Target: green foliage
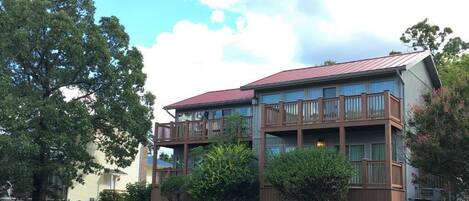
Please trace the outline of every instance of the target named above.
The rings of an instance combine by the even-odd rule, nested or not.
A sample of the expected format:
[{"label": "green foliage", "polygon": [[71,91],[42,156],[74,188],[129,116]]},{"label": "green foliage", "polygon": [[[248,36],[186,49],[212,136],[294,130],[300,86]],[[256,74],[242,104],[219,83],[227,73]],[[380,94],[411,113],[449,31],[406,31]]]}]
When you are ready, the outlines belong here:
[{"label": "green foliage", "polygon": [[223,128],[225,129],[220,134],[216,135],[210,137],[210,139],[214,144],[239,143],[241,142],[241,138],[243,134],[244,130],[243,129],[243,120],[241,115],[235,113],[235,114],[228,116],[224,121]]},{"label": "green foliage", "polygon": [[406,29],[404,33],[401,34],[400,40],[404,43],[411,47],[415,50],[429,50],[434,57],[437,65],[441,64],[442,60],[445,58],[451,58],[457,56],[469,48],[469,43],[464,42],[461,38],[458,37],[447,39],[453,32],[451,28],[446,27],[441,30],[439,26],[430,24],[428,23],[428,19],[424,19],[424,20]]},{"label": "green foliage", "polygon": [[95,9],[92,0],[53,1],[45,0],[0,0],[0,92],[0,147],[1,151],[0,182],[11,181],[15,190],[15,195],[27,193],[34,189],[33,200],[44,198],[48,179],[53,175],[61,178],[67,187],[75,181],[81,182],[84,174],[96,172],[102,168],[88,152],[89,144],[97,144],[97,149],[105,153],[107,161],[122,167],[129,166],[137,154],[139,143],[146,144],[150,132],[154,97],[143,89],[146,77],[142,71],[143,65],[142,56],[136,48],[129,46],[129,38],[117,17],[103,17],[95,25],[94,13]]},{"label": "green foliage", "polygon": [[173,161],[172,155],[167,154],[163,152],[161,154],[160,152],[159,159],[167,162],[172,163]]},{"label": "green foliage", "polygon": [[264,173],[267,180],[280,192],[281,196],[296,201],[312,200],[313,201],[327,201],[346,200],[348,189],[348,184],[353,172],[352,166],[347,159],[336,151],[323,148],[311,148],[307,149],[298,149],[278,156],[271,160]]},{"label": "green foliage", "polygon": [[127,184],[126,187],[126,192],[123,197],[124,201],[150,201],[151,199],[151,193],[152,189],[151,185],[148,185],[143,182],[136,182],[138,183],[131,184]]},{"label": "green foliage", "polygon": [[460,57],[456,57],[450,60],[446,60],[442,62],[438,69],[439,69],[439,74],[444,86],[449,86],[454,85],[461,81],[462,80],[467,79],[469,76],[469,56],[468,54],[464,54]]},{"label": "green foliage", "polygon": [[325,61],[324,61],[323,65],[331,65],[336,64],[336,61],[331,60],[327,60]]},{"label": "green foliage", "polygon": [[166,197],[169,201],[178,201],[186,191],[187,189],[187,177],[185,176],[173,176],[163,181],[160,187],[161,192],[162,196]]},{"label": "green foliage", "polygon": [[224,144],[213,146],[203,159],[198,167],[195,168],[191,174],[189,182],[189,189],[190,196],[196,200],[203,201],[217,201],[221,200],[232,201],[241,201],[258,200],[259,187],[258,180],[258,174],[256,166],[255,158],[252,151],[244,145],[240,144]]},{"label": "green foliage", "polygon": [[427,173],[444,178],[450,185],[451,190],[459,193],[465,189],[469,189],[469,134],[469,102],[469,79],[466,77],[447,88],[438,90],[423,96],[423,106],[413,106],[413,114],[408,123],[409,127],[407,137],[407,145],[412,150],[411,164],[414,166]]},{"label": "green foliage", "polygon": [[124,197],[125,195],[119,192],[110,190],[104,190],[99,193],[99,201],[124,201]]},{"label": "green foliage", "polygon": [[189,155],[193,162],[195,167],[199,165],[200,163],[200,162],[207,152],[208,150],[203,146],[198,146],[196,147],[191,149],[189,153]]}]

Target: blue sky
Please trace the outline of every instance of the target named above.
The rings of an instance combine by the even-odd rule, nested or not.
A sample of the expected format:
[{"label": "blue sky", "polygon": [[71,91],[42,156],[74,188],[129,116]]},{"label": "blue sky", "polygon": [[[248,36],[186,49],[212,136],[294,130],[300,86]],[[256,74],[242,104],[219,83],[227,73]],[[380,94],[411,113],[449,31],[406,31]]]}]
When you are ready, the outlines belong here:
[{"label": "blue sky", "polygon": [[293,68],[317,65],[326,60],[334,60],[339,62],[386,55],[392,50],[407,52],[412,50],[399,41],[400,34],[408,27],[428,17],[432,23],[453,28],[455,35],[469,41],[469,28],[466,21],[469,17],[467,10],[469,2],[457,0],[446,0],[444,4],[437,0],[356,0],[350,1],[334,0],[157,0],[96,0],[96,17],[115,15],[120,19],[131,39],[131,45],[138,47],[144,58],[144,71],[147,75],[146,88],[157,96],[155,113],[157,121],[164,122],[172,120],[161,108],[166,105],[207,91],[239,87],[250,82],[279,71]]}]

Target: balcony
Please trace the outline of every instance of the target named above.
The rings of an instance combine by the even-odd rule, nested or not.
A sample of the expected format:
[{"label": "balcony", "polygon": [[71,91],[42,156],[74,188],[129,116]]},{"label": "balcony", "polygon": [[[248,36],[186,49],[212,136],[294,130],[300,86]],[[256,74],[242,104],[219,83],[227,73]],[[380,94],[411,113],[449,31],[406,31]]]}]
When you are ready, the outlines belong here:
[{"label": "balcony", "polygon": [[339,122],[350,122],[368,120],[376,120],[389,119],[399,123],[401,122],[402,111],[401,100],[386,91],[382,93],[375,93],[371,94],[363,93],[361,95],[349,96],[341,96],[333,98],[320,98],[312,100],[300,100],[292,102],[280,102],[277,104],[265,104],[262,110],[263,117],[262,122],[264,128],[275,128],[291,126],[297,126]]},{"label": "balcony", "polygon": [[[351,161],[351,163],[355,173],[350,182],[351,187],[361,187],[365,188],[370,187],[384,187],[386,184],[386,178],[385,161],[377,161],[364,160],[360,161]],[[403,172],[402,163],[393,161],[392,166],[392,173],[391,177],[392,183],[391,182],[393,188],[403,189]]]},{"label": "balcony", "polygon": [[[207,143],[211,137],[216,135],[222,133],[224,129],[225,118],[218,119],[214,119],[193,121],[177,122],[173,122],[162,124],[155,124],[155,142],[161,144],[169,144],[200,143]],[[243,116],[242,119],[242,125],[241,129],[238,134],[240,138],[246,140],[250,140],[252,135],[252,116]]]}]

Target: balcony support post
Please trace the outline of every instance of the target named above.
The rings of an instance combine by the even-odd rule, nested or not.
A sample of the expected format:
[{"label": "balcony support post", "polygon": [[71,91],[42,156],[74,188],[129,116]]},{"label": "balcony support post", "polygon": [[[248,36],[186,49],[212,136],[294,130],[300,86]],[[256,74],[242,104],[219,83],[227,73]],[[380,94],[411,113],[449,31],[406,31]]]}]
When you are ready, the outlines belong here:
[{"label": "balcony support post", "polygon": [[384,118],[386,119],[390,119],[390,95],[388,90],[387,89],[384,93]]},{"label": "balcony support post", "polygon": [[318,108],[319,112],[318,110],[319,115],[318,113],[319,117],[319,123],[322,123],[323,122],[324,114],[323,98],[324,97],[319,97],[318,100]]},{"label": "balcony support post", "polygon": [[278,125],[281,126],[282,126],[285,121],[285,112],[284,103],[285,102],[281,101],[279,103],[279,120]]},{"label": "balcony support post", "polygon": [[367,95],[366,93],[362,93],[361,96],[361,116],[363,120],[366,120],[367,118]]},{"label": "balcony support post", "polygon": [[298,114],[297,117],[297,123],[298,125],[302,125],[303,121],[303,99],[302,101],[301,99],[297,101]]},{"label": "balcony support post", "polygon": [[363,188],[367,188],[368,184],[368,163],[367,159],[363,159],[365,160],[362,160],[362,182]]},{"label": "balcony support post", "polygon": [[184,145],[183,161],[184,159],[184,175],[187,175],[188,171],[188,145],[186,142]]},{"label": "balcony support post", "polygon": [[339,144],[340,148],[339,146],[340,153],[344,155],[345,157],[346,153],[346,133],[345,128],[342,124],[339,128]]},{"label": "balcony support post", "polygon": [[300,128],[298,128],[297,131],[297,148],[299,149],[303,148],[303,143],[304,145],[303,138],[303,130]]},{"label": "balcony support post", "polygon": [[391,123],[387,120],[385,124],[385,161],[386,183],[385,181],[386,187],[387,187],[391,188],[392,186],[392,141],[392,128]]},{"label": "balcony support post", "polygon": [[345,120],[345,97],[344,95],[340,95],[339,98],[339,105],[338,109],[339,119],[340,122],[344,122]]},{"label": "balcony support post", "polygon": [[[260,137],[259,155],[259,170],[261,173],[264,172],[265,164],[265,160],[266,160],[265,156],[266,148],[266,133],[265,133],[263,128],[261,128]],[[264,186],[264,176],[263,178],[262,174],[259,174],[259,178],[261,190]]]}]

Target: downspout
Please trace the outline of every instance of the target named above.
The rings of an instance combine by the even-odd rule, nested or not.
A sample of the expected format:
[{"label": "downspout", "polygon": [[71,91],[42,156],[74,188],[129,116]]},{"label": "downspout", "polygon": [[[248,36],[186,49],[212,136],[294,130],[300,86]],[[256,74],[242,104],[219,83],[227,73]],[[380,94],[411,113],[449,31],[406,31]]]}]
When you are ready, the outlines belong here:
[{"label": "downspout", "polygon": [[[403,109],[401,110],[405,113],[400,115],[404,122],[404,125],[402,133],[403,134],[402,137],[405,137],[406,133],[406,128],[405,124],[406,118],[405,112],[406,112],[405,108],[406,105],[404,99],[405,101],[405,83],[402,77],[400,70],[396,70],[396,74],[400,81],[402,85],[401,90],[401,101],[404,101],[401,106]],[[404,165],[405,165],[403,174],[404,174],[403,178],[404,178],[405,187],[406,189],[403,189],[407,192],[407,170],[407,158],[405,155],[404,160]],[[405,200],[408,200],[408,193],[405,193]],[[404,146],[405,147],[404,151],[404,155],[408,154],[407,153],[406,147]]]}]

